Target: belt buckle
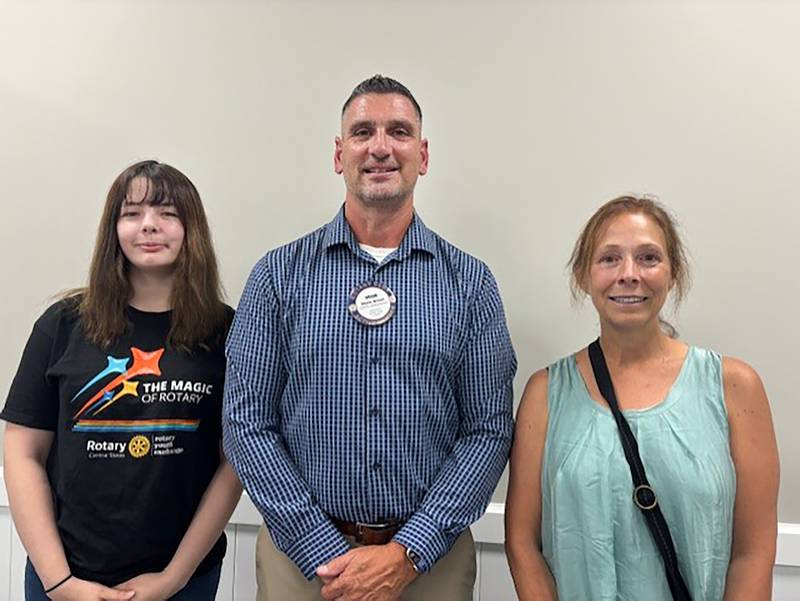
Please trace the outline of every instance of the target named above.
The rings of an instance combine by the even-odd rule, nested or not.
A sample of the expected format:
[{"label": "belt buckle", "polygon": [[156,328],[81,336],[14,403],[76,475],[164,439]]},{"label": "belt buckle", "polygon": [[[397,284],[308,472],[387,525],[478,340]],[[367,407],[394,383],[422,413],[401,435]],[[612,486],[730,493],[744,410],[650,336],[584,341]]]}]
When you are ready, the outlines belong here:
[{"label": "belt buckle", "polygon": [[392,526],[392,523],[388,522],[378,523],[366,523],[356,522],[356,542],[363,543],[364,539],[364,530],[366,529],[376,531],[384,530]]}]

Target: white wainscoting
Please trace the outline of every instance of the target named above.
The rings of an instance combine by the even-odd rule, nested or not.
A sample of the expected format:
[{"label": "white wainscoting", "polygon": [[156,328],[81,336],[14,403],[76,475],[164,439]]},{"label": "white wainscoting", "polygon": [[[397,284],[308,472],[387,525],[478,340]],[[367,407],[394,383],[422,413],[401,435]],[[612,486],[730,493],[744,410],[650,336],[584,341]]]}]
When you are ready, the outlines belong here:
[{"label": "white wainscoting", "polygon": [[[232,517],[226,531],[228,538],[228,549],[223,565],[218,601],[252,601],[255,597],[255,572],[254,557],[256,536],[260,522],[260,515],[247,497],[243,496]],[[516,599],[503,550],[503,503],[491,503],[485,515],[472,528],[476,543],[478,574],[474,597],[474,601],[503,601]],[[15,532],[10,514],[4,485],[0,476],[0,601],[23,601],[23,577],[26,554]],[[778,546],[774,580],[773,601],[800,601],[800,524],[780,523],[779,527]]]}]

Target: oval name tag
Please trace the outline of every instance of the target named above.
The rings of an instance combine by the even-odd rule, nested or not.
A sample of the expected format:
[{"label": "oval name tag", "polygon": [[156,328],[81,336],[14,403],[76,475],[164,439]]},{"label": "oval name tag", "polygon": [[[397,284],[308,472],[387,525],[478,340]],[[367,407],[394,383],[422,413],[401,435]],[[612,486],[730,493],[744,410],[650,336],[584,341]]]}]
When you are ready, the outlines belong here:
[{"label": "oval name tag", "polygon": [[396,297],[388,287],[369,283],[365,283],[355,287],[350,294],[348,306],[348,311],[355,320],[365,325],[372,326],[379,326],[389,321],[396,312]]}]

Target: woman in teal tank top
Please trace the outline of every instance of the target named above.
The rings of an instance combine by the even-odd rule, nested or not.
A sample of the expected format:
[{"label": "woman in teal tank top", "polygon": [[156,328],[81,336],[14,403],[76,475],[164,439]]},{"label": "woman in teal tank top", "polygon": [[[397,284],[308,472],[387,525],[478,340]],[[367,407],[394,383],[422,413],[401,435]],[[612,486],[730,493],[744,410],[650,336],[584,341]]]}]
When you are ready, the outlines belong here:
[{"label": "woman in teal tank top", "polygon": [[[673,220],[659,204],[648,198],[622,197],[605,204],[590,218],[577,242],[570,263],[576,296],[589,295],[598,313],[601,327],[600,340],[620,407],[638,443],[640,455],[672,537],[681,574],[694,601],[770,600],[777,522],[778,457],[768,402],[759,377],[747,363],[679,342],[659,315],[670,292],[680,301],[688,285],[687,261]],[[532,375],[518,411],[506,508],[506,550],[520,600],[601,601],[666,601],[671,599],[662,557],[640,509],[632,501],[633,484],[615,420],[596,384],[586,348]]]}]

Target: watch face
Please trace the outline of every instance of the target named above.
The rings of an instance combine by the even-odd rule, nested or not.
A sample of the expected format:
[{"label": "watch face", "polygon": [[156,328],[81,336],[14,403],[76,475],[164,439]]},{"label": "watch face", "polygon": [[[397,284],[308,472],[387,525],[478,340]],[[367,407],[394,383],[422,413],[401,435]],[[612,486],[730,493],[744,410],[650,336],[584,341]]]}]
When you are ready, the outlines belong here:
[{"label": "watch face", "polygon": [[413,567],[415,571],[419,572],[419,567],[418,565],[421,559],[417,553],[410,549],[406,547],[406,555]]}]

